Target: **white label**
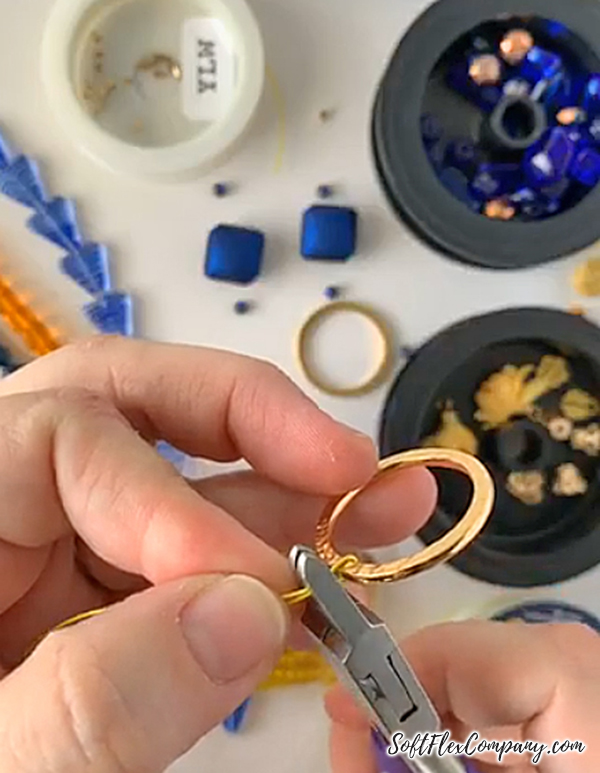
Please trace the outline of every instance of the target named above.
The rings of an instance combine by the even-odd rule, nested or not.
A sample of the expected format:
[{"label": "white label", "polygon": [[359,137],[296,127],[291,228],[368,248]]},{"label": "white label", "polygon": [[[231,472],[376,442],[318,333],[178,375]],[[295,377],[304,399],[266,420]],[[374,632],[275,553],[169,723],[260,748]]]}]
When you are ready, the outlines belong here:
[{"label": "white label", "polygon": [[183,89],[184,111],[189,120],[206,121],[215,121],[222,117],[228,108],[234,93],[236,76],[235,61],[225,28],[217,19],[190,19],[185,23],[183,33]]}]

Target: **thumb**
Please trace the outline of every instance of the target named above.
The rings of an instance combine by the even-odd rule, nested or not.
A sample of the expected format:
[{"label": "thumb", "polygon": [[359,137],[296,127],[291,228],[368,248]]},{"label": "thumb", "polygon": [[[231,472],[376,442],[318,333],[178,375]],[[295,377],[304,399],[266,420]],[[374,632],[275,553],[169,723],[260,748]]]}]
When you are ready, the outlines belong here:
[{"label": "thumb", "polygon": [[242,576],[193,578],[152,588],[79,625],[50,635],[23,665],[0,682],[0,770],[5,773],[39,773],[40,769],[73,773],[89,770],[98,773],[161,773],[204,735],[240,705],[271,672],[283,650],[288,630],[288,619],[284,604],[258,581]]}]

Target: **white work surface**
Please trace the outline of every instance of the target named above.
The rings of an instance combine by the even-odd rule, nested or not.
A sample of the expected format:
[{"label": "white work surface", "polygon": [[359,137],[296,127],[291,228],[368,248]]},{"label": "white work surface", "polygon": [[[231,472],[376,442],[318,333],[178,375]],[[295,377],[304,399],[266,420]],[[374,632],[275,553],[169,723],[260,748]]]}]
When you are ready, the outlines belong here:
[{"label": "white work surface", "polygon": [[[278,137],[278,103],[268,85],[259,116],[241,150],[217,173],[195,183],[168,187],[118,178],[81,155],[57,126],[45,100],[40,81],[39,49],[51,0],[0,0],[0,125],[18,148],[38,159],[52,192],[75,199],[88,236],[111,247],[115,285],[135,295],[137,332],[145,338],[223,347],[269,359],[278,364],[335,416],[374,436],[386,389],[360,399],[331,399],[310,389],[296,367],[291,343],[305,315],[323,302],[323,289],[331,283],[345,286],[347,297],[372,304],[391,319],[402,345],[416,346],[458,318],[507,306],[544,305],[565,308],[572,300],[567,279],[578,258],[567,259],[537,270],[499,274],[462,267],[433,253],[415,240],[391,213],[378,186],[370,156],[369,127],[373,96],[386,61],[405,30],[425,4],[419,0],[251,0],[264,36],[268,63],[279,84],[285,103],[285,157],[281,171],[275,171]],[[217,770],[221,773],[327,771],[327,723],[316,686],[262,695],[256,699],[244,734],[228,737],[219,728],[173,768],[176,773]],[[563,598],[600,613],[600,577],[593,573],[560,586],[531,593],[506,591],[477,583],[446,567],[381,592],[381,610],[398,633],[453,616],[477,612],[498,597],[510,601],[528,597]],[[26,210],[3,199],[0,203],[0,247],[6,269],[22,286],[32,290],[72,336],[86,331],[79,309],[86,298],[57,271],[60,252],[25,230]],[[347,202],[360,212],[360,253],[346,265],[307,264],[299,256],[298,242],[301,212],[314,201],[316,187],[325,182],[339,187],[338,201]],[[265,276],[246,292],[207,281],[202,272],[206,235],[216,222],[244,223],[267,232]],[[357,376],[369,358],[368,339],[341,323],[332,327],[321,351],[338,378]],[[211,184],[219,180],[235,182],[237,193],[219,201],[212,196]],[[256,311],[237,318],[231,308],[240,297],[256,301]],[[319,110],[334,108],[334,120],[320,124]]]}]

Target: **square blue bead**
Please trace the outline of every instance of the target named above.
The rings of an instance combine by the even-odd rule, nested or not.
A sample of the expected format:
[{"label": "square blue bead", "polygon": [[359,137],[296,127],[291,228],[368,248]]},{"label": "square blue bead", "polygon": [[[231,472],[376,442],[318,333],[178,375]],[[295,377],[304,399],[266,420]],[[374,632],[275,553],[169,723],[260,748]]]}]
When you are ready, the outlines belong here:
[{"label": "square blue bead", "polygon": [[301,253],[304,258],[315,260],[346,260],[356,253],[358,216],[355,210],[349,208],[333,206],[313,206],[304,212],[301,243]]},{"label": "square blue bead", "polygon": [[251,283],[259,277],[262,267],[265,239],[264,233],[256,230],[227,225],[219,225],[212,230],[210,234],[207,247],[205,267],[205,275],[211,279],[245,285]]}]

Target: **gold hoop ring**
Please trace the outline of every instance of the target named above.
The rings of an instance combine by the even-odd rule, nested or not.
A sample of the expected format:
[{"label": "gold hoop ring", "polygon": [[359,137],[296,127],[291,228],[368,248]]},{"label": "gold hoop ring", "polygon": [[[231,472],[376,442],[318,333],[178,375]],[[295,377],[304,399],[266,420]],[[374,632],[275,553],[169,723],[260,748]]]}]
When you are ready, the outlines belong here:
[{"label": "gold hoop ring", "polygon": [[[297,339],[297,357],[300,367],[308,381],[323,392],[332,396],[355,397],[365,395],[379,386],[385,379],[392,364],[392,336],[387,324],[379,314],[367,305],[355,302],[345,301],[339,301],[321,307],[308,317],[300,329]],[[354,386],[340,387],[330,383],[318,375],[309,363],[307,352],[308,345],[318,328],[325,319],[335,314],[344,312],[358,314],[370,322],[377,332],[380,345],[380,356],[373,372],[362,382]]]},{"label": "gold hoop ring", "polygon": [[370,483],[345,495],[342,499],[331,503],[324,511],[318,523],[315,542],[318,555],[330,566],[338,564],[342,557],[333,546],[333,533],[337,522],[356,497],[377,481],[400,469],[422,466],[453,470],[468,476],[473,486],[472,498],[466,513],[454,527],[442,537],[413,556],[382,564],[359,562],[342,567],[338,574],[347,580],[361,583],[390,582],[412,576],[453,558],[473,542],[485,526],[492,512],[495,496],[493,479],[482,463],[475,457],[459,451],[448,449],[429,448],[409,451],[387,458],[380,463],[378,473]]}]

